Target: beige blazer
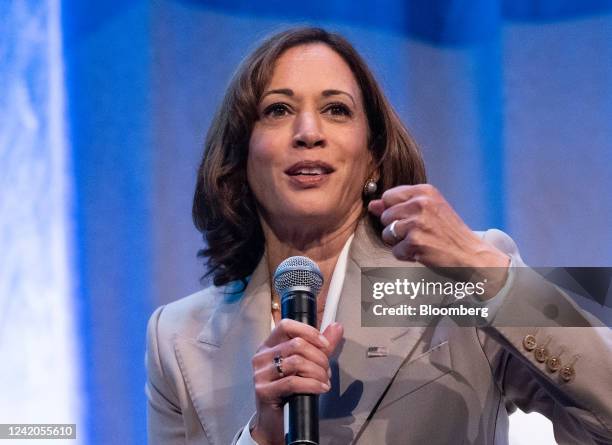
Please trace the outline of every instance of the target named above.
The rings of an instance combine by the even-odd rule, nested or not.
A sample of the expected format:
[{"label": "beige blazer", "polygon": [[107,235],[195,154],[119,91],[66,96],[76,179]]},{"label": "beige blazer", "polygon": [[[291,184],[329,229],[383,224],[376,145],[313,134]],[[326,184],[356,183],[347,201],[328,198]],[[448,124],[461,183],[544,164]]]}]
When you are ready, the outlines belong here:
[{"label": "beige blazer", "polygon": [[[552,420],[557,441],[570,444],[612,443],[612,334],[606,327],[567,328],[559,327],[538,328],[503,327],[473,328],[445,324],[419,328],[361,328],[360,267],[409,266],[395,259],[387,248],[380,246],[365,225],[360,225],[350,250],[346,274],[336,318],[345,328],[344,340],[332,360],[332,389],[320,399],[320,432],[322,444],[507,444],[508,414],[517,406],[525,411],[538,411]],[[270,332],[270,290],[266,262],[262,260],[255,270],[245,291],[237,296],[224,293],[226,289],[211,287],[157,309],[151,317],[148,327],[147,366],[148,428],[149,444],[177,444],[224,445],[233,443],[255,410],[251,357]],[[554,300],[528,291],[519,280],[510,289],[498,311],[498,319],[531,317],[536,325],[550,324],[551,318],[564,311],[588,324],[586,318],[555,288]],[[530,334],[566,363],[573,360],[574,380],[566,382],[536,359],[524,338]],[[515,264],[521,263],[516,247],[508,236],[496,229],[482,233],[484,239],[511,255]],[[387,347],[387,357],[368,358],[366,350],[372,346]],[[550,312],[551,304],[561,309]]]}]

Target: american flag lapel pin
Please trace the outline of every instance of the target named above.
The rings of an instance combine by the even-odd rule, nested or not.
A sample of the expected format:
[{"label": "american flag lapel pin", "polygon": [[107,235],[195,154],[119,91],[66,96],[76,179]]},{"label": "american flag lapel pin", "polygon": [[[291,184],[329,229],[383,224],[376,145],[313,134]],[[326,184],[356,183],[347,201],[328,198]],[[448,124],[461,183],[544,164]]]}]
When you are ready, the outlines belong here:
[{"label": "american flag lapel pin", "polygon": [[388,351],[387,347],[381,346],[369,346],[367,350],[367,357],[370,358],[380,357],[384,357],[388,356]]}]

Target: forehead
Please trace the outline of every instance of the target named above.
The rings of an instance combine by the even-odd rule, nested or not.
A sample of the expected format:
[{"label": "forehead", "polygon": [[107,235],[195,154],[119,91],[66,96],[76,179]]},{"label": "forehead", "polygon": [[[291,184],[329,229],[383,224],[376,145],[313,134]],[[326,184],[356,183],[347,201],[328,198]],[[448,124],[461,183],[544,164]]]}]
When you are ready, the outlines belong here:
[{"label": "forehead", "polygon": [[314,43],[291,48],[284,52],[276,61],[268,87],[272,89],[281,88],[290,88],[299,93],[301,89],[304,92],[314,92],[333,89],[344,90],[354,95],[354,97],[360,96],[360,90],[354,75],[348,65],[341,56],[327,45],[319,43]]}]

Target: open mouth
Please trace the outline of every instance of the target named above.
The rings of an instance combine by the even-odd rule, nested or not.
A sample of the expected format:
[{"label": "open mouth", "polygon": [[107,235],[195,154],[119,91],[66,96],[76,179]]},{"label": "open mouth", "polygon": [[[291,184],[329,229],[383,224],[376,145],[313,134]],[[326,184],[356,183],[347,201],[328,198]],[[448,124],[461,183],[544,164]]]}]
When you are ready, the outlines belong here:
[{"label": "open mouth", "polygon": [[328,164],[320,161],[301,161],[294,164],[284,172],[290,176],[298,176],[313,177],[325,175],[329,174],[334,172],[334,168]]}]

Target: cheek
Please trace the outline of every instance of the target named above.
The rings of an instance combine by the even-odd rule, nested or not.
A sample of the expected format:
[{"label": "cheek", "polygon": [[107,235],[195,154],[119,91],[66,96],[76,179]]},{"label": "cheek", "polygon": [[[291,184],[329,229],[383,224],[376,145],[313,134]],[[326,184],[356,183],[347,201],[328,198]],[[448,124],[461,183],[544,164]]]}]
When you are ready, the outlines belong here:
[{"label": "cheek", "polygon": [[367,163],[370,158],[370,153],[368,149],[368,133],[369,133],[367,125],[365,121],[359,121],[345,131],[343,131],[341,135],[342,139],[341,145],[346,149],[345,151],[347,155],[353,162],[355,164]]},{"label": "cheek", "polygon": [[262,199],[261,195],[263,191],[272,188],[272,184],[275,180],[274,173],[274,168],[275,163],[279,162],[279,152],[275,149],[276,145],[273,135],[260,132],[254,131],[249,142],[249,148],[247,158],[247,178],[249,185],[258,198]]},{"label": "cheek", "polygon": [[270,155],[269,151],[265,148],[269,146],[264,138],[258,133],[254,131],[250,139],[247,158],[247,172],[249,180],[250,181],[256,177],[257,172],[269,164]]},{"label": "cheek", "polygon": [[279,148],[281,145],[281,137],[273,132],[268,132],[255,129],[253,132],[249,142],[249,147],[248,160],[260,164],[262,166],[268,166],[279,158]]},{"label": "cheek", "polygon": [[249,141],[248,155],[247,158],[249,163],[257,162],[264,156],[266,151],[265,148],[266,147],[265,140],[260,133],[254,130]]},{"label": "cheek", "polygon": [[362,176],[368,176],[372,163],[372,156],[367,147],[367,136],[364,132],[359,138],[355,138],[347,143],[347,162],[351,171],[353,180],[358,181],[362,179]]}]

